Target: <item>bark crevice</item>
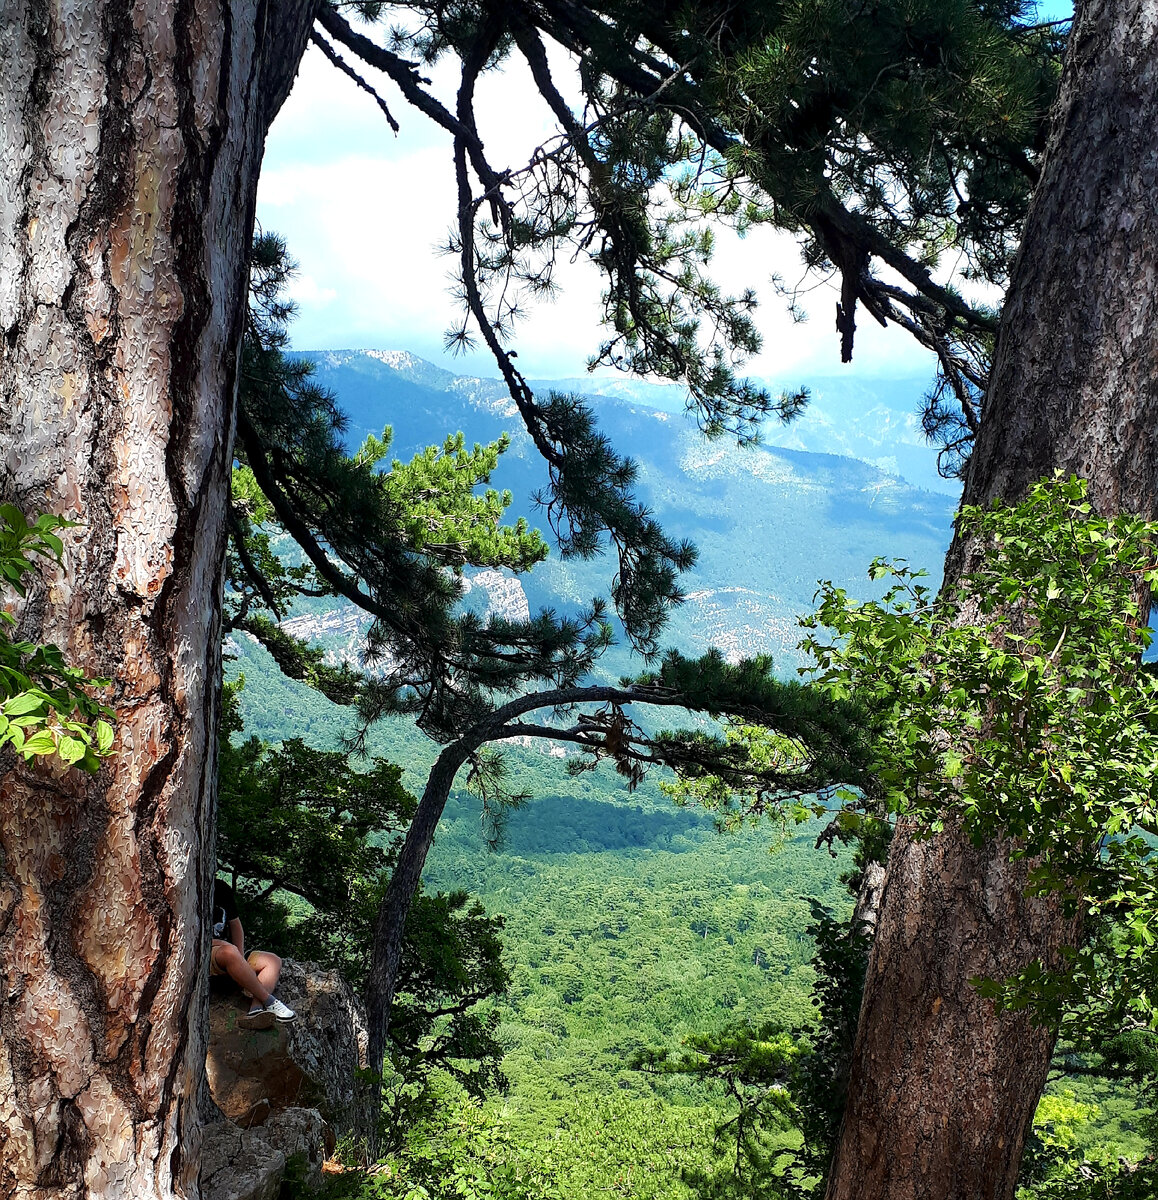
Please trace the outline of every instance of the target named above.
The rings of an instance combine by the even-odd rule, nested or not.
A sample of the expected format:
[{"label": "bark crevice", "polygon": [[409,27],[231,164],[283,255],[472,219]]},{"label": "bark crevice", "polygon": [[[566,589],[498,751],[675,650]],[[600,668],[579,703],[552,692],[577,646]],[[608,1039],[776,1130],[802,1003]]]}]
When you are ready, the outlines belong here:
[{"label": "bark crevice", "polygon": [[[1051,135],[1003,313],[981,426],[966,475],[964,502],[1017,501],[1033,483],[1059,469],[1088,479],[1091,504],[1102,515],[1125,511],[1152,518],[1158,510],[1158,295],[1158,158],[1152,147],[1158,122],[1158,9],[1148,0],[1086,0],[1078,9]],[[848,1105],[830,1180],[828,1200],[1011,1200],[1021,1152],[1048,1069],[1055,1036],[1024,1013],[996,1014],[968,983],[975,976],[1009,978],[1038,958],[1050,969],[1079,936],[1080,926],[1058,897],[1026,898],[1026,862],[1010,862],[1008,842],[974,847],[954,827],[921,842],[902,827],[892,844],[887,882],[861,1010]],[[959,536],[946,559],[948,584],[965,574],[980,548]]]}]

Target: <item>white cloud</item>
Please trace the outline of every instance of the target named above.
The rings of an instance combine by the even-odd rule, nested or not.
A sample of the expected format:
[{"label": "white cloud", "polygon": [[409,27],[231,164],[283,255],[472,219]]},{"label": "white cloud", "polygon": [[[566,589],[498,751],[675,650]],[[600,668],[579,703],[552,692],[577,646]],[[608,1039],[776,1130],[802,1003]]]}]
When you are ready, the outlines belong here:
[{"label": "white cloud", "polygon": [[[448,135],[400,99],[387,82],[381,91],[403,128],[395,137],[373,100],[340,75],[313,49],[306,55],[298,81],[270,135],[258,199],[258,215],[264,228],[283,234],[302,269],[294,290],[300,313],[291,332],[296,347],[315,349],[362,347],[407,349],[462,372],[495,375],[494,363],[483,350],[455,359],[443,352],[443,333],[459,320],[459,309],[448,291],[453,262],[437,252],[454,219],[456,202]],[[813,317],[804,324],[794,323],[770,282],[773,275],[794,281],[803,273],[798,251],[789,236],[757,229],[742,239],[727,231],[718,232],[713,274],[728,292],[753,287],[762,301],[757,316],[765,347],[749,367],[750,374],[801,381],[840,370],[838,339],[834,329],[835,289],[821,283],[803,302]],[[587,263],[561,264],[556,301],[536,306],[515,333],[520,365],[531,376],[579,375],[601,340],[598,272]],[[483,75],[479,89],[480,130],[492,162],[517,165],[553,130],[553,121],[521,67]],[[881,330],[862,312],[853,371],[865,375],[910,375],[932,369],[929,357],[898,329]],[[446,93],[452,76],[435,68],[433,89]],[[553,64],[562,87],[567,88],[565,58],[556,55]]]},{"label": "white cloud", "polygon": [[290,298],[299,306],[321,309],[333,303],[338,298],[339,292],[334,287],[323,287],[311,276],[299,273],[292,281],[287,289]]}]

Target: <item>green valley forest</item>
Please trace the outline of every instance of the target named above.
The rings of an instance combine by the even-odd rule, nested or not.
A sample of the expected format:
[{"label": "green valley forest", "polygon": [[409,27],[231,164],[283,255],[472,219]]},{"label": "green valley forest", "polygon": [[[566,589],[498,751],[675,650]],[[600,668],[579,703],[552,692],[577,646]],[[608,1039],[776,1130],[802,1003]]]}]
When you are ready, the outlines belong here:
[{"label": "green valley forest", "polygon": [[[1150,633],[1158,567],[1158,9],[1152,0],[405,0],[4,0],[0,23],[0,1197],[18,1200],[589,1200],[1150,1200],[1158,1194],[1158,684]],[[304,1081],[275,1113],[271,1085],[240,1115],[217,1105],[224,1047],[257,1070],[284,1054]],[[238,1016],[209,980],[221,960],[255,1002]],[[268,985],[245,964],[241,942],[294,961]],[[214,944],[217,880],[237,894],[220,916],[233,946]]]}]

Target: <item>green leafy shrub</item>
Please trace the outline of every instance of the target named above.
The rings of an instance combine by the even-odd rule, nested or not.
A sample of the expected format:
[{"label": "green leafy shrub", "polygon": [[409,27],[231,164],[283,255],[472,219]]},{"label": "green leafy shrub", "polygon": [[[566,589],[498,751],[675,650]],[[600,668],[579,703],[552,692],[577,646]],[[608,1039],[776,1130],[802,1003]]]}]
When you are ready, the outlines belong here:
[{"label": "green leafy shrub", "polygon": [[[12,615],[0,609],[0,750],[8,744],[26,760],[56,756],[65,763],[92,772],[98,771],[101,758],[110,755],[115,734],[109,721],[113,710],[92,697],[92,689],[108,686],[108,679],[88,679],[81,670],[67,665],[62,651],[55,645],[10,640],[4,627],[16,624]],[[63,549],[62,541],[53,531],[73,524],[57,516],[42,514],[30,526],[23,513],[12,505],[0,505],[0,580],[23,598],[27,594],[22,578],[34,569],[34,556],[59,562]]]},{"label": "green leafy shrub", "polygon": [[506,1116],[465,1095],[457,1099],[445,1097],[431,1117],[408,1130],[400,1151],[383,1162],[369,1180],[362,1194],[365,1200],[565,1200],[553,1168],[518,1138]]},{"label": "green leafy shrub", "polygon": [[1120,1027],[1158,1023],[1158,964],[1152,949],[1158,924],[1158,868],[1153,853],[1158,835],[1158,678],[1138,665],[1150,637],[1145,606],[1158,579],[1158,524],[1125,515],[1102,519],[1091,511],[1083,481],[1059,477],[1039,483],[1019,505],[961,509],[958,534],[980,550],[959,586],[935,598],[907,568],[877,560],[870,574],[896,581],[882,600],[854,604],[841,589],[823,585],[819,609],[805,643],[817,664],[816,685],[835,698],[857,697],[875,721],[875,794],[847,798],[889,816],[906,816],[927,834],[955,821],[976,842],[1007,837],[1013,857],[1030,859],[1029,891],[1058,894],[1071,912],[1082,914],[1089,937],[1056,972],[1034,965],[1012,980],[976,980],[983,994],[1010,1008],[1030,1007],[1044,1023]]}]

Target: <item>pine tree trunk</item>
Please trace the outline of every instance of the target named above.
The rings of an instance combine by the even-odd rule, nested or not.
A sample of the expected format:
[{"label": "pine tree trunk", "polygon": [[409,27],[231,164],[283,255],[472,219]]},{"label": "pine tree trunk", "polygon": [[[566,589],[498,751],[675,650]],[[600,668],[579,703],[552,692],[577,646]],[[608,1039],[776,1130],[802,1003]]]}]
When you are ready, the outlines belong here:
[{"label": "pine tree trunk", "polygon": [[117,711],[115,754],[97,777],[0,758],[0,1196],[97,1197],[197,1195],[197,1098],[204,1067],[208,890],[213,861],[213,786],[222,558],[237,365],[256,183],[266,128],[291,83],[310,26],[308,2],[87,1],[4,0],[0,25],[0,498],[31,512],[54,511],[79,523],[67,536],[63,569],[47,570],[18,612],[21,636],[62,645],[71,663],[113,680],[107,696]]},{"label": "pine tree trunk", "polygon": [[[1149,0],[1087,0],[1079,5],[1049,150],[1006,303],[984,422],[965,481],[967,503],[1018,497],[1036,480],[1059,468],[1088,478],[1092,502],[1100,512],[1158,513],[1158,205],[1158,7]],[[1039,957],[1049,966],[1080,931],[1052,902],[1024,898],[1025,865],[1010,864],[1005,844],[975,850],[953,831],[916,843],[903,828],[894,842],[854,1053],[849,1101],[829,1183],[828,1200],[992,1200],[1013,1197],[1021,1152],[1045,1078],[1054,1038],[1021,1015],[997,1016],[968,983],[976,975],[1008,976]],[[959,577],[971,547],[956,542],[947,560],[947,579]]]}]

